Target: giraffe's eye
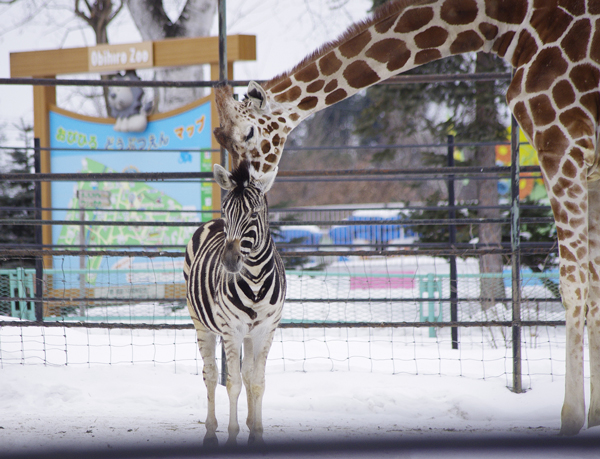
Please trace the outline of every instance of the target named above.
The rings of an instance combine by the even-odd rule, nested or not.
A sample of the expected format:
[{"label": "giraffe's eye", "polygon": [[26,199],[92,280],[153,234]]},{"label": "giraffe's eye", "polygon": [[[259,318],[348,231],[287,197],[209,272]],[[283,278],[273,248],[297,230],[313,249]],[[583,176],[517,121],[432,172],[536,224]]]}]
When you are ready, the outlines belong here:
[{"label": "giraffe's eye", "polygon": [[246,142],[250,140],[254,135],[254,127],[251,127],[250,131],[246,137],[245,140]]}]

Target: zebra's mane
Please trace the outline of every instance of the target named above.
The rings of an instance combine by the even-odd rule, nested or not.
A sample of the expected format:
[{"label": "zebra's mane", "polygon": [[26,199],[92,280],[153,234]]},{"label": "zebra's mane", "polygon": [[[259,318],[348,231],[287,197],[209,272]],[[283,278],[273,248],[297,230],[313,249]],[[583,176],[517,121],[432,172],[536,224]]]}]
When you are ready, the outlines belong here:
[{"label": "zebra's mane", "polygon": [[238,166],[238,167],[231,172],[231,180],[236,183],[236,187],[229,191],[237,194],[241,194],[245,189],[249,187],[251,182],[253,169],[249,161],[244,159]]}]

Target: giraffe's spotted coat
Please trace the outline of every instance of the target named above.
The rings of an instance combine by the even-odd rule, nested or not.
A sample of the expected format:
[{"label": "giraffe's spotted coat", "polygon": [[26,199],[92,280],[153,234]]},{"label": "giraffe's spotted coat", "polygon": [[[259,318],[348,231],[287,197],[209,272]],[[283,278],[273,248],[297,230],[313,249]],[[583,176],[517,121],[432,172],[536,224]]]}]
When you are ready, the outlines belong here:
[{"label": "giraffe's spotted coat", "polygon": [[[568,343],[565,400],[562,413],[562,434],[578,433],[584,423],[582,327],[588,321],[592,391],[588,417],[589,426],[600,425],[600,319],[590,320],[600,313],[600,156],[597,152],[600,117],[600,0],[395,0],[385,4],[368,19],[352,26],[338,39],[325,45],[288,72],[249,92],[261,96],[234,103],[227,89],[218,89],[216,99],[222,126],[215,131],[216,139],[232,152],[234,158],[250,157],[256,170],[266,172],[277,168],[288,133],[310,114],[336,103],[373,84],[419,65],[454,54],[478,51],[494,52],[517,69],[506,93],[509,106],[525,134],[536,149],[556,222],[560,257],[561,295],[566,310]],[[249,137],[253,125],[256,131]]]}]

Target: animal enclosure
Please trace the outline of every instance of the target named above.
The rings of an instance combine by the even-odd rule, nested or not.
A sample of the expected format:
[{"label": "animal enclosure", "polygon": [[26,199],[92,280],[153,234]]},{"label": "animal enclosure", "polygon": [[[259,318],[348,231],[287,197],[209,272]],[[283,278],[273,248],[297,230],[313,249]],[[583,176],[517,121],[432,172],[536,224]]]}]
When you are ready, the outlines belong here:
[{"label": "animal enclosure", "polygon": [[[418,155],[429,151],[448,160],[447,166],[412,168],[365,167],[351,170],[280,170],[274,187],[355,184],[383,190],[394,184],[437,183],[445,195],[436,203],[398,198],[387,202],[309,206],[271,205],[271,231],[286,265],[288,292],[282,320],[269,357],[267,371],[345,370],[394,373],[459,375],[477,378],[502,377],[517,391],[528,388],[530,375],[564,376],[564,314],[557,286],[556,244],[551,240],[532,240],[523,228],[552,224],[548,205],[519,200],[519,187],[541,179],[538,166],[518,166],[518,136],[504,142],[467,143],[449,136],[446,142],[385,145],[400,155]],[[200,222],[214,216],[212,211],[195,209],[151,208],[148,201],[167,200],[158,183],[211,183],[212,174],[206,172],[172,173],[129,172],[108,174],[1,174],[3,180],[33,182],[37,191],[42,181],[67,184],[75,192],[91,182],[109,181],[125,208],[77,203],[78,212],[59,220],[42,220],[42,211],[62,212],[66,209],[42,209],[40,204],[18,210],[21,215],[2,219],[2,225],[35,227],[38,240],[28,244],[3,244],[0,252],[7,268],[0,270],[0,366],[16,364],[78,365],[150,363],[201,367],[192,324],[187,311],[182,271],[185,245]],[[458,152],[482,145],[506,148],[513,144],[513,164],[487,167],[451,165]],[[476,200],[456,198],[455,190],[485,179],[503,191],[494,217],[486,216]],[[383,146],[340,145],[312,146],[288,146],[285,151],[296,158],[316,152],[366,154]],[[41,225],[65,227],[73,235],[71,244],[41,244]],[[482,244],[476,236],[460,239],[460,235],[477,235],[480,226],[492,224],[502,227],[503,241],[493,246]],[[502,256],[502,270],[482,273],[480,258],[491,253]],[[189,151],[189,156],[218,155],[216,150]],[[128,243],[132,234],[148,244]],[[442,236],[428,241],[426,235],[436,231]],[[533,260],[549,260],[543,270]],[[39,153],[39,147],[25,146],[28,151]],[[182,152],[164,150],[164,157]]]}]

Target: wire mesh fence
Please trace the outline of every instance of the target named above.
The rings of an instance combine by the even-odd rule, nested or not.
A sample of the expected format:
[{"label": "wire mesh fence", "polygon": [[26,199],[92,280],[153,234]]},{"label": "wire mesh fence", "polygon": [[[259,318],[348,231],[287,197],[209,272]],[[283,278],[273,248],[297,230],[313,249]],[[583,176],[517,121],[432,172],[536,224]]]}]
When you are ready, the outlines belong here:
[{"label": "wire mesh fence", "polygon": [[[508,386],[526,387],[532,375],[562,376],[564,372],[564,314],[558,290],[558,268],[551,261],[541,270],[538,263],[520,262],[528,257],[549,260],[556,254],[555,242],[531,240],[518,234],[522,225],[551,225],[548,206],[526,205],[513,196],[500,201],[494,218],[477,213],[485,209],[476,202],[457,201],[451,192],[456,182],[485,180],[511,187],[541,178],[536,166],[449,167],[341,170],[279,171],[280,183],[359,181],[382,187],[391,182],[437,181],[448,190],[447,200],[433,205],[426,202],[271,208],[272,233],[287,266],[288,293],[283,318],[269,357],[269,371],[343,370],[506,378]],[[144,363],[201,367],[192,325],[187,312],[182,271],[185,245],[199,224],[217,214],[213,211],[177,206],[151,186],[153,182],[210,186],[210,172],[111,172],[89,169],[84,173],[41,174],[38,167],[37,173],[2,173],[0,179],[15,182],[33,182],[38,193],[34,206],[9,209],[14,212],[0,220],[2,227],[35,227],[35,242],[0,245],[0,256],[8,268],[0,270],[0,365],[25,364],[70,365],[112,365]],[[42,181],[60,184],[73,192],[68,207],[42,207],[39,195]],[[506,235],[499,244],[489,246],[472,237],[467,242],[455,239],[457,230],[476,235],[482,225],[496,224]],[[453,159],[455,148],[478,146],[471,143],[456,143],[450,138],[447,144],[391,145],[376,148],[445,149]],[[492,273],[482,272],[480,258],[492,254],[502,257],[502,270]],[[41,227],[61,228],[58,242],[42,243]],[[426,227],[442,231],[442,239],[425,242],[422,234]],[[185,154],[210,157],[218,151],[204,150]],[[107,184],[100,194],[92,195],[99,182]],[[518,140],[512,139],[513,151],[518,151]]]}]

